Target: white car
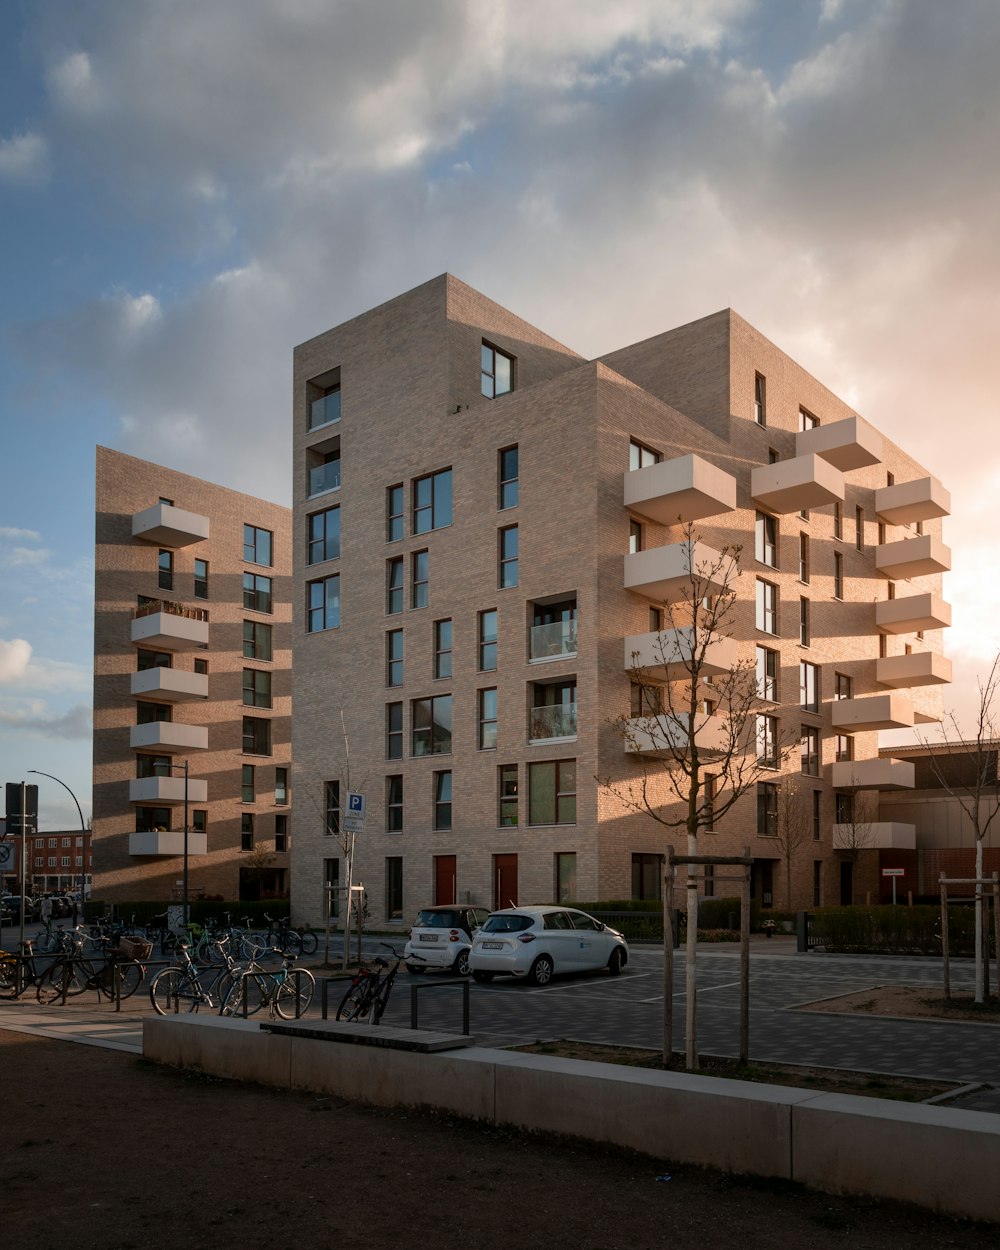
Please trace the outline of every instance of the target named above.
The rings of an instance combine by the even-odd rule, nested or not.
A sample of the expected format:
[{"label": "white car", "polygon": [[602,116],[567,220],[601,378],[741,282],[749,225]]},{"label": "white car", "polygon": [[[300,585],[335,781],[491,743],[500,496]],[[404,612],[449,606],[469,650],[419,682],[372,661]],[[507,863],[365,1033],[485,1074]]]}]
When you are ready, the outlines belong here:
[{"label": "white car", "polygon": [[439,905],[420,910],[404,949],[404,958],[409,972],[416,974],[432,969],[448,969],[463,977],[469,974],[468,958],[474,935],[489,914],[485,909],[461,905]]},{"label": "white car", "polygon": [[487,982],[500,973],[527,978],[536,985],[547,985],[553,975],[606,968],[611,975],[617,975],[628,961],[628,945],[622,934],[584,912],[571,908],[553,905],[511,908],[491,913],[473,940],[469,961],[475,981]]}]

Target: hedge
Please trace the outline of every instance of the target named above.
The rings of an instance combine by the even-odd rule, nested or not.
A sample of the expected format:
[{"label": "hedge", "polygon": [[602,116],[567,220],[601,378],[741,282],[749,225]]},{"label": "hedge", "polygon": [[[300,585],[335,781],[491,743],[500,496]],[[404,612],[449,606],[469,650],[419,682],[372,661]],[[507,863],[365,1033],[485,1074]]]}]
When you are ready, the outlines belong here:
[{"label": "hedge", "polygon": [[[818,909],[812,912],[812,939],[833,952],[871,952],[940,955],[942,951],[940,907],[931,905],[907,906],[886,904],[872,907],[850,906]],[[948,910],[949,950],[955,956],[971,956],[974,952],[974,909],[970,906],[950,906]]]},{"label": "hedge", "polygon": [[[244,917],[249,917],[253,927],[267,927],[265,912],[276,920],[289,915],[289,903],[287,899],[273,899],[253,901],[226,901],[192,900],[189,904],[189,913],[192,923],[203,924],[210,916],[221,923],[227,910],[234,924],[241,925]],[[111,904],[100,900],[90,900],[85,904],[84,915],[88,923],[111,912],[120,920],[130,922],[134,914],[136,925],[149,925],[155,916],[162,915],[168,907],[180,907],[178,903],[140,901]]]}]

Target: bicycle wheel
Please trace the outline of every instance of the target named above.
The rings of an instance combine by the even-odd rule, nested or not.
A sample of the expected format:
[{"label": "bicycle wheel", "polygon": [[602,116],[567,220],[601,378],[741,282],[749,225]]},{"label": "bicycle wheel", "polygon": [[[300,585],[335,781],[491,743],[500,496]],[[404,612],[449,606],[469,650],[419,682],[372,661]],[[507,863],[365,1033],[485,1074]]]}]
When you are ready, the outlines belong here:
[{"label": "bicycle wheel", "polygon": [[50,932],[43,932],[35,941],[35,946],[38,952],[43,954],[56,952],[61,946],[61,940],[54,934]]},{"label": "bicycle wheel", "polygon": [[312,955],[318,950],[318,939],[316,934],[310,930],[306,930],[301,933],[301,950],[304,955]]},{"label": "bicycle wheel", "polygon": [[370,988],[369,979],[365,978],[352,985],[344,996],[337,1010],[336,1019],[340,1021],[354,1022],[367,1016],[371,1009],[373,995]]},{"label": "bicycle wheel", "polygon": [[131,996],[139,987],[144,979],[146,972],[145,967],[136,962],[127,962],[109,966],[104,976],[108,978],[108,989],[104,992],[109,992],[109,997],[115,997],[117,981],[117,993],[120,999],[125,999]]},{"label": "bicycle wheel", "polygon": [[18,959],[13,955],[6,953],[0,955],[0,999],[12,999],[17,997],[22,988],[18,968]]},{"label": "bicycle wheel", "polygon": [[67,958],[63,961],[57,961],[69,966],[67,992],[67,996],[77,996],[89,988],[97,988],[100,968],[91,961]]},{"label": "bicycle wheel", "polygon": [[312,1001],[315,989],[315,979],[307,969],[297,969],[288,972],[278,986],[274,1000],[275,1011],[283,1019],[293,1019],[306,1013]]},{"label": "bicycle wheel", "polygon": [[[196,1012],[204,999],[200,987],[192,983],[184,969],[171,967],[162,970],[154,977],[150,987],[150,999],[153,1007],[158,1014],[163,1015],[173,1014],[175,1010],[175,1001],[177,1011]],[[211,1005],[210,1000],[205,1005]]]},{"label": "bicycle wheel", "polygon": [[[71,976],[71,972],[65,961],[57,960],[44,971],[37,984],[36,998],[39,1003],[48,1004],[61,1000],[64,992],[64,986]],[[67,988],[67,993],[72,992]]]},{"label": "bicycle wheel", "polygon": [[269,998],[272,990],[269,974],[254,972],[244,974],[235,981],[223,1000],[220,1010],[221,1015],[242,1017],[244,1013],[244,1000],[246,1000],[245,1013],[248,1017],[257,1013]]}]

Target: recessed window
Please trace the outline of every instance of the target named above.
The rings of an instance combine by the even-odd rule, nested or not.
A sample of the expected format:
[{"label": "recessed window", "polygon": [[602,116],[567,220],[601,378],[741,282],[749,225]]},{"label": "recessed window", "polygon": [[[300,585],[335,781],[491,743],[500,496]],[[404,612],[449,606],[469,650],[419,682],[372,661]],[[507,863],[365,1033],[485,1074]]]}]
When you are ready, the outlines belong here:
[{"label": "recessed window", "polygon": [[289,850],[288,843],[288,816],[285,814],[275,814],[275,852],[280,853],[285,853]]},{"label": "recessed window", "polygon": [[386,759],[401,759],[403,755],[403,705],[400,701],[386,704]]},{"label": "recessed window", "polygon": [[821,815],[822,797],[822,792],[815,789],[812,793],[812,814],[813,836],[814,840],[820,840],[822,831]]},{"label": "recessed window", "polygon": [[450,678],[452,674],[452,645],[453,625],[452,620],[447,618],[434,622],[434,679]]},{"label": "recessed window", "polygon": [[256,769],[254,765],[243,764],[241,768],[241,802],[245,804],[253,804],[256,799],[255,774]]},{"label": "recessed window", "polygon": [[207,660],[200,657],[195,657],[193,661],[193,670],[196,674],[203,675],[207,675],[209,670]]},{"label": "recessed window", "polygon": [[843,556],[839,553],[834,553],[834,598],[842,600],[844,597],[844,585]]},{"label": "recessed window", "polygon": [[820,731],[818,727],[810,726],[802,726],[800,740],[800,759],[801,771],[804,775],[819,776],[820,756]]},{"label": "recessed window", "polygon": [[157,704],[145,702],[138,702],[136,712],[136,723],[140,725],[158,722],[170,722],[172,718],[172,707],[167,704]]},{"label": "recessed window", "polygon": [[337,380],[330,385],[309,384],[309,410],[307,428],[310,431],[340,420],[341,416],[341,393],[338,370],[334,371],[337,375]]},{"label": "recessed window", "polygon": [[327,835],[335,835],[340,833],[340,780],[327,780],[324,784],[325,822],[325,831]]},{"label": "recessed window", "polygon": [[403,775],[391,775],[386,777],[386,833],[398,833],[403,831]]},{"label": "recessed window", "polygon": [[663,857],[655,853],[631,853],[631,898],[640,901],[658,901],[662,898]]},{"label": "recessed window", "polygon": [[386,492],[386,541],[392,542],[401,540],[404,536],[404,485],[400,483],[389,487]]},{"label": "recessed window", "polygon": [[857,551],[862,551],[864,546],[864,509],[858,505],[855,510],[855,542]]},{"label": "recessed window", "polygon": [[340,627],[340,576],[335,574],[330,576],[307,583],[307,632],[317,632]]},{"label": "recessed window", "polygon": [[808,598],[804,597],[800,597],[799,604],[799,640],[801,645],[806,646],[810,646],[810,602]]},{"label": "recessed window", "polygon": [[165,652],[159,652],[139,648],[137,660],[137,671],[144,671],[155,668],[170,668],[172,664],[172,654]]},{"label": "recessed window", "polygon": [[497,703],[497,688],[488,688],[478,690],[478,745],[480,750],[495,750],[497,745],[498,718]]},{"label": "recessed window", "polygon": [[839,502],[835,502],[834,506],[833,523],[833,536],[835,540],[843,540],[843,505]]},{"label": "recessed window", "polygon": [[756,516],[755,537],[755,559],[771,567],[777,567],[778,559],[778,523],[777,518],[765,513],[757,512]]},{"label": "recessed window", "polygon": [[759,698],[774,702],[778,702],[778,687],[779,657],[777,652],[769,648],[756,646],[756,691]]},{"label": "recessed window", "polygon": [[552,682],[532,684],[532,705],[529,711],[528,738],[532,741],[554,738],[571,738],[577,735],[577,684],[575,677]]},{"label": "recessed window", "polygon": [[340,439],[338,435],[306,449],[307,496],[312,497],[341,488],[341,460]]},{"label": "recessed window", "polygon": [[253,851],[255,842],[254,818],[254,814],[249,812],[243,812],[241,815],[241,851],[248,852]]},{"label": "recessed window", "polygon": [[247,620],[243,620],[243,658],[267,661],[272,660],[272,628],[270,624]]},{"label": "recessed window", "polygon": [[630,716],[635,719],[662,715],[664,708],[664,694],[663,687],[645,682],[630,682]]},{"label": "recessed window", "polygon": [[478,669],[482,672],[488,672],[497,670],[497,644],[498,614],[495,609],[479,612]]},{"label": "recessed window", "polygon": [[853,685],[851,676],[840,673],[835,673],[834,690],[834,697],[837,701],[852,698],[852,693]]},{"label": "recessed window", "polygon": [[840,824],[851,824],[854,820],[854,795],[850,793],[835,793],[835,823]]},{"label": "recessed window", "polygon": [[429,553],[426,549],[411,553],[411,608],[416,609],[427,608],[429,601]]},{"label": "recessed window", "polygon": [[167,756],[162,756],[139,754],[136,758],[136,778],[169,777],[171,770],[171,759]]},{"label": "recessed window", "polygon": [[498,827],[516,827],[518,823],[518,766],[514,764],[499,766],[498,771]]},{"label": "recessed window", "polygon": [[576,759],[533,763],[529,764],[529,825],[576,824]]},{"label": "recessed window", "polygon": [[810,579],[809,550],[809,537],[805,532],[800,532],[799,537],[799,580],[804,583],[808,583]]},{"label": "recessed window", "polygon": [[267,670],[261,670],[245,668],[243,672],[243,705],[267,708],[272,707],[271,682],[271,672]]},{"label": "recessed window", "polygon": [[757,782],[757,835],[762,836],[776,837],[778,832],[778,787],[776,783],[770,782]]},{"label": "recessed window", "polygon": [[158,585],[160,589],[173,591],[173,553],[168,550],[160,549],[158,557]]},{"label": "recessed window", "polygon": [[810,662],[800,662],[800,705],[803,709],[819,713],[819,666]]},{"label": "recessed window", "polygon": [[754,383],[754,421],[761,426],[766,426],[766,378],[762,375],[756,372]]},{"label": "recessed window", "polygon": [[257,575],[250,572],[243,572],[243,605],[245,609],[269,614],[272,610],[272,579],[267,576]]},{"label": "recessed window", "polygon": [[819,418],[814,415],[805,409],[800,407],[798,415],[798,428],[799,432],[804,432],[818,427],[820,423]]},{"label": "recessed window", "polygon": [[403,909],[403,857],[385,857],[385,917],[387,921],[402,919]]},{"label": "recessed window", "polygon": [[778,721],[776,717],[769,715],[757,715],[756,720],[756,744],[758,761],[762,766],[770,768],[777,768],[779,763],[778,740]]},{"label": "recessed window", "polygon": [[778,600],[778,588],[774,584],[758,579],[756,585],[756,614],[755,621],[757,629],[772,634],[777,634],[778,630],[777,614]]},{"label": "recessed window", "polygon": [[519,559],[518,526],[511,526],[499,530],[498,539],[498,588],[508,588],[517,586],[519,575]]},{"label": "recessed window", "polygon": [[554,602],[533,604],[532,623],[529,630],[529,660],[534,661],[563,658],[577,654],[577,603],[575,598],[569,598]]},{"label": "recessed window", "polygon": [[404,575],[403,556],[392,558],[386,561],[386,614],[392,614],[402,613],[404,605]]},{"label": "recessed window", "polygon": [[248,562],[262,565],[271,566],[273,562],[272,556],[273,536],[271,531],[249,524],[244,524],[243,559]]},{"label": "recessed window", "polygon": [[516,507],[519,501],[519,450],[516,445],[498,451],[498,509],[503,510]]},{"label": "recessed window", "polygon": [[404,680],[403,629],[399,629],[386,632],[386,685],[390,687],[401,686]]},{"label": "recessed window", "polygon": [[577,896],[577,856],[575,852],[555,853],[554,862],[555,897],[557,902],[563,904],[575,901]]},{"label": "recessed window", "polygon": [[452,698],[450,694],[413,701],[411,708],[412,718],[411,722],[412,732],[411,752],[414,757],[450,753],[452,748]]},{"label": "recessed window", "polygon": [[449,468],[414,480],[413,485],[413,534],[417,535],[448,526],[452,524],[452,470]]},{"label": "recessed window", "polygon": [[194,597],[204,599],[209,599],[208,579],[209,575],[209,566],[208,562],[202,559],[194,559]]},{"label": "recessed window", "polygon": [[634,518],[630,518],[629,525],[629,532],[628,550],[631,555],[642,550],[643,550],[643,528],[641,523]]},{"label": "recessed window", "polygon": [[450,830],[452,826],[452,771],[441,771],[434,774],[434,817],[433,826],[435,830]]},{"label": "recessed window", "polygon": [[661,453],[654,450],[632,438],[629,445],[629,470],[632,471],[652,465],[661,461],[662,457]]},{"label": "recessed window", "polygon": [[289,771],[287,767],[277,767],[275,770],[275,783],[274,800],[276,805],[287,805],[289,801],[288,792],[288,775]]},{"label": "recessed window", "polygon": [[314,564],[339,558],[341,533],[339,505],[307,516],[307,564]]},{"label": "recessed window", "polygon": [[836,762],[849,762],[853,761],[854,755],[854,746],[852,736],[847,734],[837,734],[835,740],[835,758]]},{"label": "recessed window", "polygon": [[514,377],[514,359],[484,341],[481,350],[481,394],[488,398],[495,398],[512,390]]},{"label": "recessed window", "polygon": [[271,755],[271,724],[270,720],[252,717],[244,717],[242,723],[243,727],[242,738],[242,749],[244,754]]}]

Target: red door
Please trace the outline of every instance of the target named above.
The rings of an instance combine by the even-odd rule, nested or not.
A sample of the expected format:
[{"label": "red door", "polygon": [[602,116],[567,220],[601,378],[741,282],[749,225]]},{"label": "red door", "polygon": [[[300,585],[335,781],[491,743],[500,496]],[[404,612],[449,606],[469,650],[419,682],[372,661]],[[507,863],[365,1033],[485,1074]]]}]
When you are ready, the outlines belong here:
[{"label": "red door", "polygon": [[517,905],[518,892],[517,871],[517,854],[501,854],[493,856],[494,876],[494,898],[493,902],[494,910],[499,910]]},{"label": "red door", "polygon": [[457,902],[456,891],[456,856],[451,855],[434,856],[434,903],[438,905],[453,904]]}]

